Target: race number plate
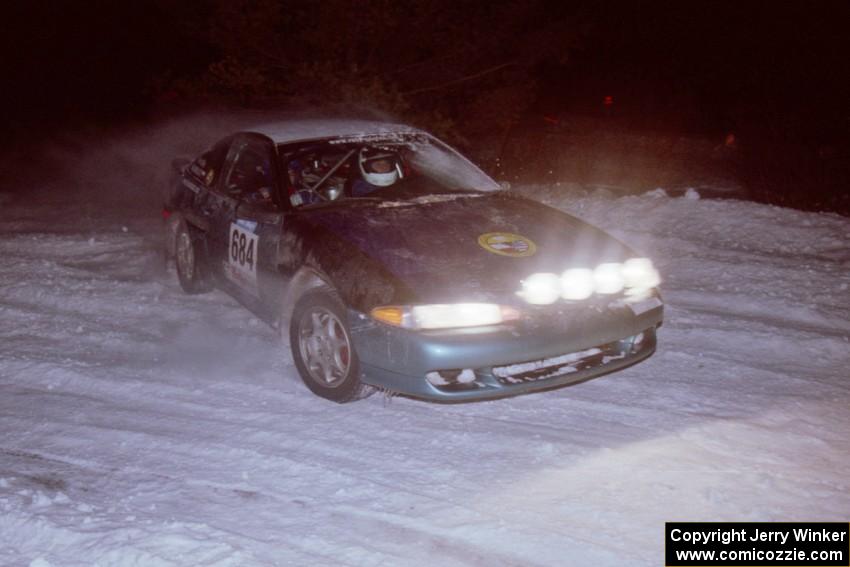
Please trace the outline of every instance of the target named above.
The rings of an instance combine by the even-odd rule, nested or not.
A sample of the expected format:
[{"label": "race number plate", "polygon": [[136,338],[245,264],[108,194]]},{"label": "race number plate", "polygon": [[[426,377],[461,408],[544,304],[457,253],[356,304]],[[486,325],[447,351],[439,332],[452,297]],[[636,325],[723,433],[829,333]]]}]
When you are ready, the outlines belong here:
[{"label": "race number plate", "polygon": [[257,291],[257,254],[258,236],[233,222],[230,226],[227,261],[224,266],[228,277],[239,286],[253,293]]}]

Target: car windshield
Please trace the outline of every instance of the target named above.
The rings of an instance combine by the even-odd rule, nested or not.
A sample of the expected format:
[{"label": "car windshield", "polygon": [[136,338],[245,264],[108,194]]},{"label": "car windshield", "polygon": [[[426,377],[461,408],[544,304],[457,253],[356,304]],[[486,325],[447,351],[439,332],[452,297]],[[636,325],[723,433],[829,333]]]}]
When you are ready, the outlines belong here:
[{"label": "car windshield", "polygon": [[339,138],[290,144],[279,148],[286,192],[292,205],[299,208],[323,203],[348,201],[415,202],[425,199],[454,198],[479,195],[501,189],[498,184],[469,161],[447,145],[426,134],[415,132]]}]

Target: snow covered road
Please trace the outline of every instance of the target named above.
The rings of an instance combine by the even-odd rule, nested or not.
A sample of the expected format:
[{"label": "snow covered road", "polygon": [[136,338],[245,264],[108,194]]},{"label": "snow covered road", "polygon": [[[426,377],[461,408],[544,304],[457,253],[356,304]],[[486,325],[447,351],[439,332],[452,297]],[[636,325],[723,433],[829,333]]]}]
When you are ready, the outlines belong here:
[{"label": "snow covered road", "polygon": [[619,373],[557,391],[485,403],[446,406],[379,396],[340,407],[313,396],[300,382],[288,356],[281,353],[275,333],[221,293],[186,297],[159,257],[156,217],[113,206],[106,209],[68,197],[0,194],[0,564],[40,567],[90,565],[661,565],[664,521],[850,521],[850,221],[845,218],[732,201],[669,198],[657,192],[641,196],[563,196],[557,186],[521,188],[523,192],[596,223],[655,259],[665,279],[662,289],[668,306],[657,353],[646,362]]}]

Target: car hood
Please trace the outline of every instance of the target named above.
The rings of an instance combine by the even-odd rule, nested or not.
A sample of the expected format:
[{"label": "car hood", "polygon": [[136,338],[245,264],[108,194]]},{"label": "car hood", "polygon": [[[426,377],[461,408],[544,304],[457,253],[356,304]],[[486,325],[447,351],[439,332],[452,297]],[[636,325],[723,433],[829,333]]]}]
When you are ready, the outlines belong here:
[{"label": "car hood", "polygon": [[414,293],[416,301],[433,302],[492,300],[519,291],[522,279],[536,272],[559,272],[570,267],[593,267],[605,261],[621,261],[633,255],[629,248],[604,232],[576,218],[536,202],[504,193],[479,195],[437,195],[410,201],[361,203],[309,211],[309,224],[317,225],[357,248],[400,280]]}]

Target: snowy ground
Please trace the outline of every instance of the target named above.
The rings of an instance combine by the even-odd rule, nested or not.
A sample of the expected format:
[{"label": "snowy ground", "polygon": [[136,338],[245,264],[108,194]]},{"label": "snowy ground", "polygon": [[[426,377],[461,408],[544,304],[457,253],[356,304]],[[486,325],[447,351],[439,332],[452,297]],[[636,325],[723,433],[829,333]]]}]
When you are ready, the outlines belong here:
[{"label": "snowy ground", "polygon": [[661,565],[664,521],[849,520],[850,510],[850,220],[833,215],[805,213],[740,202],[666,197],[659,192],[640,196],[589,195],[567,198],[554,186],[522,190],[602,226],[656,259],[666,280],[662,289],[668,304],[658,352],[646,362],[623,372],[557,391],[485,403],[447,406],[379,396],[340,407],[309,394],[270,330],[221,293],[191,297],[182,295],[173,272],[164,270],[157,250],[157,217],[134,218],[131,210],[80,203],[73,196],[0,195],[0,565],[62,566],[281,565]]}]

